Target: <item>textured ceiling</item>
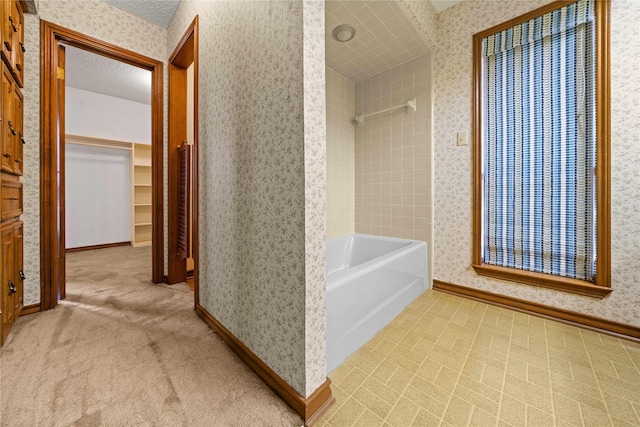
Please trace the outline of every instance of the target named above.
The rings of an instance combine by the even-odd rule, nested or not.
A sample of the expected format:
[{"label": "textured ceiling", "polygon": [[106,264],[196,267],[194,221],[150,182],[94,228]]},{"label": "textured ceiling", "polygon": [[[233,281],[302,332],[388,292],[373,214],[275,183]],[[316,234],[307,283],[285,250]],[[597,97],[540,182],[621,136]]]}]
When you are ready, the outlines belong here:
[{"label": "textured ceiling", "polygon": [[[428,50],[422,38],[402,10],[400,5],[393,1],[338,1],[330,0],[325,3],[326,17],[325,26],[326,54],[326,65],[354,83],[379,74],[393,67],[425,54]],[[334,40],[332,36],[333,29],[340,24],[350,24],[356,29],[356,35],[351,41],[343,43]]]},{"label": "textured ceiling", "polygon": [[431,0],[431,1],[435,8],[437,12],[440,12],[462,1],[463,0]]},{"label": "textured ceiling", "polygon": [[70,46],[66,46],[66,61],[65,80],[67,86],[147,104],[151,104],[151,72],[143,69]]},{"label": "textured ceiling", "polygon": [[153,23],[164,28],[168,28],[169,24],[175,13],[179,5],[181,0],[103,0],[103,1],[131,14]]}]

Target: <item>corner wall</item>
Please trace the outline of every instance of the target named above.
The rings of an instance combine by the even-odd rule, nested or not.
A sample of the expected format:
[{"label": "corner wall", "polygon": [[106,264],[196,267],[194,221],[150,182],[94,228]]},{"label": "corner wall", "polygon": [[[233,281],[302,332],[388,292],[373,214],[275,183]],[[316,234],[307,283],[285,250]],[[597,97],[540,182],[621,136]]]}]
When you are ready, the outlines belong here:
[{"label": "corner wall", "polygon": [[172,51],[195,16],[199,15],[199,242],[199,261],[200,305],[301,395],[306,398],[325,381],[324,292],[325,177],[324,4],[316,1],[230,2],[182,2],[169,28],[168,49]]},{"label": "corner wall", "polygon": [[640,15],[640,2],[633,0],[611,0],[611,7],[611,185],[611,201],[612,293],[604,299],[585,297],[511,282],[494,280],[476,275],[471,266],[472,232],[472,146],[456,147],[456,132],[471,132],[472,94],[472,35],[550,2],[543,1],[466,1],[442,12],[438,19],[438,49],[435,55],[435,158],[435,278],[443,281],[587,314],[640,327],[640,281],[640,246],[637,241],[640,234],[640,188],[637,177],[640,160],[637,137],[640,133],[640,121],[638,111],[638,96],[640,89],[636,59],[640,56],[640,35],[636,30]]},{"label": "corner wall", "polygon": [[153,58],[163,61],[167,59],[166,46],[167,34],[166,30],[98,0],[73,1],[69,0],[39,0],[38,5],[38,16],[25,13],[25,79],[23,92],[24,98],[24,123],[26,143],[24,149],[25,168],[24,183],[24,262],[26,279],[24,290],[24,300],[26,306],[40,302],[40,19],[48,21]]}]

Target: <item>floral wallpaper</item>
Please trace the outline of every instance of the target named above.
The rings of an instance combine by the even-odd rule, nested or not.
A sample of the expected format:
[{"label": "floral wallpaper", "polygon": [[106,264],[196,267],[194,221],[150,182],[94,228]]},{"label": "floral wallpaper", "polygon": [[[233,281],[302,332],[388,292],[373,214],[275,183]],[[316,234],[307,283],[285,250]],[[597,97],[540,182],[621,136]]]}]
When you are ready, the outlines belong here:
[{"label": "floral wallpaper", "polygon": [[435,75],[435,137],[434,156],[435,178],[434,202],[435,216],[435,279],[583,313],[640,327],[640,283],[637,279],[640,275],[640,220],[636,214],[640,209],[640,186],[637,170],[640,159],[637,137],[640,133],[640,117],[638,107],[638,96],[640,89],[636,58],[640,57],[640,36],[636,29],[640,16],[640,2],[633,0],[611,0],[611,75],[612,105],[611,164],[612,286],[614,291],[605,299],[598,299],[508,282],[489,279],[477,276],[471,267],[472,199],[472,146],[456,146],[456,132],[471,132],[472,94],[472,35],[480,31],[546,4],[549,1],[513,1],[465,1],[438,14],[438,35],[434,69]]},{"label": "floral wallpaper", "polygon": [[278,1],[274,2],[215,2],[183,1],[169,27],[168,46],[172,50],[194,17],[199,15],[199,101],[200,303],[216,318],[301,395],[307,396],[325,380],[324,353],[324,282],[325,186],[324,11],[323,2]]},{"label": "floral wallpaper", "polygon": [[[23,92],[24,98],[25,150],[24,199],[25,213],[23,217],[25,225],[24,254],[25,274],[27,278],[24,289],[25,305],[35,304],[40,301],[40,162],[39,154],[40,124],[40,20],[45,20],[156,59],[167,61],[166,30],[98,0],[73,1],[69,0],[39,0],[38,5],[38,15],[25,14],[25,82]],[[165,120],[165,141],[166,139],[166,118]]]}]

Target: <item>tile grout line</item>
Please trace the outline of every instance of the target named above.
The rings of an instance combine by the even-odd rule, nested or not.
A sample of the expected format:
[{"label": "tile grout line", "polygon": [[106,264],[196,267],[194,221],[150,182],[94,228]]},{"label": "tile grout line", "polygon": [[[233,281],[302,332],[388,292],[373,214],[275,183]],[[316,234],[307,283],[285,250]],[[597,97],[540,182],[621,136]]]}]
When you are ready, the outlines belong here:
[{"label": "tile grout line", "polygon": [[[411,383],[416,376],[418,371],[423,367],[427,360],[428,356],[431,352],[432,348],[427,355],[426,354],[415,373],[413,375],[407,386],[403,389],[402,393],[399,393],[400,397],[397,402],[393,405],[391,409],[383,421],[386,423],[389,417],[393,411],[397,406],[402,397],[404,397],[404,394]],[[439,332],[438,336],[434,341],[434,346],[438,339],[442,336],[443,332],[449,324],[451,320],[451,318],[447,321],[447,325]],[[426,316],[427,312],[425,312],[418,321],[422,319],[422,318]],[[412,420],[412,424],[417,416],[417,413]],[[441,423],[443,417],[439,417]],[[435,303],[430,306],[432,307],[436,304]],[[438,298],[438,302],[439,300],[442,298]],[[412,401],[413,403],[417,403]]]},{"label": "tile grout line", "polygon": [[[457,373],[457,377],[455,382],[454,387],[450,395],[443,414],[440,425],[445,421],[444,418],[449,408],[452,399],[455,394],[455,391],[458,386],[459,381],[462,374],[462,371],[468,362],[470,353],[474,343],[476,342],[481,326],[480,326],[487,312],[488,306],[485,306],[483,312],[482,317],[476,329],[475,333],[468,350],[461,368]],[[472,410],[466,425],[469,426],[471,421],[471,416],[473,413],[473,408],[476,406],[469,402],[468,402],[471,406]],[[474,301],[474,306],[479,303]]]},{"label": "tile grout line", "polygon": [[[612,426],[614,425],[611,412],[604,396],[602,388],[593,364],[592,358],[584,338],[582,330],[579,329],[579,334],[587,356],[591,370],[593,374],[599,391],[608,416],[610,425]],[[580,406],[580,410],[583,421],[584,425],[584,416],[582,416],[582,406]],[[615,338],[619,341],[620,342],[619,338]]]},{"label": "tile grout line", "polygon": [[546,319],[543,324],[544,326],[545,342],[545,346],[547,357],[547,366],[549,381],[549,389],[551,400],[552,413],[554,426],[557,426],[557,418],[555,409],[555,405],[553,389],[553,384],[551,366],[549,344],[549,340]]},{"label": "tile grout line", "polygon": [[[512,319],[509,337],[509,345],[507,349],[506,362],[505,360],[504,372],[502,382],[502,387],[500,393],[500,400],[498,404],[498,413],[496,421],[496,426],[499,426],[501,417],[502,409],[502,405],[504,398],[505,394],[504,392],[506,381],[507,372],[509,364],[511,348],[513,339],[513,335],[515,319],[515,311],[512,315]],[[525,414],[525,424],[526,422],[526,412]]]}]

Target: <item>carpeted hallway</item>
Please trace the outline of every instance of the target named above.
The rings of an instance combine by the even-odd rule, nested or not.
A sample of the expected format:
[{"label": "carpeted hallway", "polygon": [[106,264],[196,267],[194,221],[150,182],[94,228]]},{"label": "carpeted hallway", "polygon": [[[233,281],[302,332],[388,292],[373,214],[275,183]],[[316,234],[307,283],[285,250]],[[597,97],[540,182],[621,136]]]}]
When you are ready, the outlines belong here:
[{"label": "carpeted hallway", "polygon": [[67,254],[67,297],[56,309],[19,318],[7,342],[0,350],[0,426],[126,426],[301,426],[302,420],[282,401],[247,367],[235,355],[193,311],[193,294],[186,284],[168,286],[150,284],[151,247],[136,248],[120,247]]}]

